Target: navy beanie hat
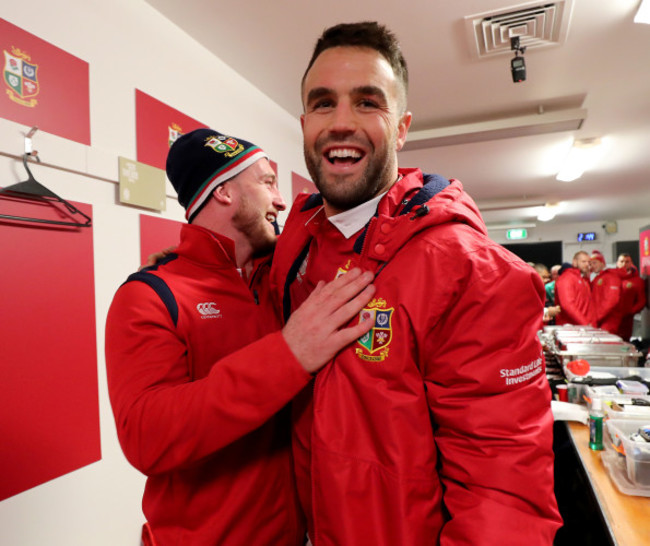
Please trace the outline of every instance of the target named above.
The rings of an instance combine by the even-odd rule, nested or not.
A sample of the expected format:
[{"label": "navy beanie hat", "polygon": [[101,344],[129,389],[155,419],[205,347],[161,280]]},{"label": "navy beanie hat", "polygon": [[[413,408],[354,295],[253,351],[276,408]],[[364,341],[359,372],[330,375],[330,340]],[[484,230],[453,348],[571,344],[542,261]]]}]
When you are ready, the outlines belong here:
[{"label": "navy beanie hat", "polygon": [[224,135],[212,129],[202,128],[190,132],[179,137],[172,145],[169,151],[166,164],[167,176],[178,194],[178,201],[186,210],[186,218],[190,223],[201,209],[217,186],[236,176],[260,159],[268,158],[267,154],[254,144],[234,137]]}]

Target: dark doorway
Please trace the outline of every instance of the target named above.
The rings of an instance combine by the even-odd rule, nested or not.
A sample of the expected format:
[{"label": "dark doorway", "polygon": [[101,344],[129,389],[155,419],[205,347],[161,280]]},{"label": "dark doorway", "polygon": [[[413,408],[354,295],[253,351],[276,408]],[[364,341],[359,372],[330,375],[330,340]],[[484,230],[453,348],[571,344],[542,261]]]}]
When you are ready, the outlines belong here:
[{"label": "dark doorway", "polygon": [[562,263],[562,241],[553,241],[551,242],[523,243],[509,244],[504,244],[503,246],[518,256],[523,260],[527,262],[540,263],[546,265],[549,270],[554,265]]},{"label": "dark doorway", "polygon": [[633,240],[631,241],[618,241],[613,243],[613,249],[614,253],[613,260],[616,261],[619,255],[623,253],[631,254],[630,255],[634,263],[637,268],[639,267],[639,240]]}]

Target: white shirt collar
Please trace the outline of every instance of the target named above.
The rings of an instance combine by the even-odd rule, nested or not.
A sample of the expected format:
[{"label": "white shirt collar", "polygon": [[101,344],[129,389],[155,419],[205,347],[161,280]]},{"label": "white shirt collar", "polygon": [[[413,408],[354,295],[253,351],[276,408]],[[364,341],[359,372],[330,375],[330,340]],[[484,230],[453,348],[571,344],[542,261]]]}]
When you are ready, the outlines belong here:
[{"label": "white shirt collar", "polygon": [[372,199],[361,204],[354,208],[329,217],[329,221],[348,239],[364,227],[375,213],[379,202],[386,192],[385,192]]}]

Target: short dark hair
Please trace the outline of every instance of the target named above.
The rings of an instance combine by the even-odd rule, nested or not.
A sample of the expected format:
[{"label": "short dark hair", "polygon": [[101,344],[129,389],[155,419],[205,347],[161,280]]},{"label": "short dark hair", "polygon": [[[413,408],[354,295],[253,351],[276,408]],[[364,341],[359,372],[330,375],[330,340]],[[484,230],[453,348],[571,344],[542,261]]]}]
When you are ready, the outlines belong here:
[{"label": "short dark hair", "polygon": [[367,21],[365,22],[339,24],[325,29],[317,42],[310,60],[303,76],[301,85],[303,85],[307,74],[320,54],[327,49],[335,47],[356,47],[373,49],[382,55],[390,64],[396,76],[403,86],[405,95],[408,91],[408,71],[407,64],[396,36],[383,25],[376,22]]}]

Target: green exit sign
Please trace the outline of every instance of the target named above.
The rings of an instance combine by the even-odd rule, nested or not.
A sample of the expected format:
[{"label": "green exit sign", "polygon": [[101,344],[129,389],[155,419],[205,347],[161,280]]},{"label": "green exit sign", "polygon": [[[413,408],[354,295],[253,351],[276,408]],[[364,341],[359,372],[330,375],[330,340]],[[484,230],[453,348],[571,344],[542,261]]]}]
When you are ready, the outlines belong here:
[{"label": "green exit sign", "polygon": [[520,229],[508,229],[506,233],[506,236],[508,240],[519,240],[526,239],[527,237],[527,231],[528,230],[519,228]]}]

